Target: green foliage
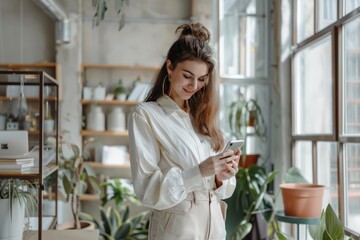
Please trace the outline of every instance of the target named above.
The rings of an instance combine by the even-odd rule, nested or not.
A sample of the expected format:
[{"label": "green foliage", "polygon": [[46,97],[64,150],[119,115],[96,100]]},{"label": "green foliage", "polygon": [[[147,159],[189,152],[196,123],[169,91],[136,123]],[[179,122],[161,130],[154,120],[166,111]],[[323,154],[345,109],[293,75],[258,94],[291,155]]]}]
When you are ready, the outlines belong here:
[{"label": "green foliage", "polygon": [[18,201],[20,205],[24,204],[27,206],[26,209],[28,215],[33,213],[35,208],[37,205],[37,196],[35,192],[29,191],[32,188],[37,188],[39,184],[35,183],[32,183],[27,180],[13,179],[1,179],[0,182],[0,199],[10,199],[9,203],[10,215],[12,219],[12,213],[13,205],[14,201]]},{"label": "green foliage", "polygon": [[231,239],[235,239],[239,240],[243,238],[252,230],[251,217],[255,212],[263,214],[264,219],[268,222],[273,218],[274,212],[273,213],[274,205],[274,198],[269,194],[267,192],[268,185],[273,182],[275,177],[278,172],[277,170],[267,174],[265,168],[261,166],[255,165],[251,165],[248,169],[240,168],[236,176],[237,177],[236,194],[238,206],[237,207],[242,210],[242,218],[239,224],[231,235]]},{"label": "green foliage", "polygon": [[59,177],[63,180],[59,182],[61,182],[66,195],[67,201],[71,200],[72,211],[77,230],[80,228],[79,217],[79,211],[80,203],[79,196],[85,193],[88,187],[89,182],[97,194],[100,194],[100,188],[98,180],[94,171],[84,160],[84,159],[80,154],[80,148],[76,144],[69,142],[61,140],[59,148]]},{"label": "green foliage", "polygon": [[[92,5],[95,9],[95,13],[93,19],[93,25],[95,26],[99,26],[100,22],[103,20],[104,20],[107,9],[108,9],[106,0],[92,0]],[[120,31],[123,26],[124,26],[125,22],[124,7],[125,9],[125,0],[114,0],[114,6],[116,13],[120,15],[119,28]]]},{"label": "green foliage", "polygon": [[[132,191],[126,187],[122,185],[119,179],[115,179],[113,183],[105,183],[101,186],[110,187],[113,193],[105,193],[102,199],[102,205],[100,208],[101,221],[98,221],[90,215],[85,213],[80,213],[80,219],[90,221],[94,223],[100,232],[101,239],[106,240],[125,240],[131,239],[136,240],[147,239],[149,223],[147,215],[149,215],[147,211],[142,212],[134,216],[129,217],[130,213],[127,203],[131,202],[136,204],[140,204],[140,202]],[[114,201],[117,207],[107,206],[105,209],[104,205],[110,201]]]},{"label": "green foliage", "polygon": [[105,209],[104,207],[100,207],[101,221],[98,221],[88,214],[81,213],[81,219],[90,221],[95,223],[100,232],[101,239],[106,240],[114,240],[143,239],[147,239],[148,235],[148,225],[147,212],[143,212],[135,216],[129,217],[129,208],[127,205],[124,209],[118,209],[110,206]]},{"label": "green foliage", "polygon": [[303,176],[300,171],[297,167],[290,167],[286,172],[284,178],[284,183],[308,183],[308,182]]},{"label": "green foliage", "polygon": [[123,187],[119,179],[116,179],[112,181],[114,182],[106,182],[100,185],[103,187],[107,187],[111,189],[111,193],[104,194],[101,199],[101,205],[103,206],[108,202],[112,200],[114,201],[117,206],[123,206],[127,200],[137,205],[138,205],[142,204],[140,202],[137,198],[133,191],[125,187]]},{"label": "green foliage", "polygon": [[125,87],[121,84],[119,82],[119,86],[118,84],[114,90],[114,94],[116,95],[124,93],[127,93],[127,91]]},{"label": "green foliage", "polygon": [[241,94],[238,100],[231,103],[227,110],[228,112],[228,119],[230,128],[233,134],[241,138],[246,139],[247,135],[246,127],[250,125],[254,127],[255,133],[253,134],[265,140],[267,130],[263,114],[261,108],[258,103],[256,99],[250,99],[248,100]]},{"label": "green foliage", "polygon": [[[315,240],[344,240],[345,238],[345,234],[343,225],[331,206],[331,204],[328,204],[325,210],[323,209],[320,219],[319,224],[317,225],[311,225],[309,226],[309,230],[311,237]],[[277,234],[277,238],[280,240],[287,240],[292,238],[287,238],[283,233],[279,232]],[[347,240],[351,240],[352,238],[351,237]]]}]

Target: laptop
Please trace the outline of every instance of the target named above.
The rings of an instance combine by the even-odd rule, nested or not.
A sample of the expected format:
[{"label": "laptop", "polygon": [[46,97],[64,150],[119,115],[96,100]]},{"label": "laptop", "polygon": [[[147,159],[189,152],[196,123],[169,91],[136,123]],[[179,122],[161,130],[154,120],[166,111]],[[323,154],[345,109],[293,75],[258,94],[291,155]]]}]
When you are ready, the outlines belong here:
[{"label": "laptop", "polygon": [[17,131],[17,130],[6,131],[0,130],[0,157],[2,156],[21,155],[25,154],[29,152],[28,131],[22,130]]}]

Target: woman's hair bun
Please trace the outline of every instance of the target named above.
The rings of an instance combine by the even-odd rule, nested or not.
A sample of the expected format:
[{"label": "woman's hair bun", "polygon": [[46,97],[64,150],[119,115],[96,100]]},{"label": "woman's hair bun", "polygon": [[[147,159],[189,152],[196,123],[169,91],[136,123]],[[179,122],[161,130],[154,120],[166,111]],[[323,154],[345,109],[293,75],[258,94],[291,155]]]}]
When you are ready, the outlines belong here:
[{"label": "woman's hair bun", "polygon": [[181,32],[181,33],[179,38],[189,35],[193,36],[199,40],[201,41],[208,42],[210,41],[210,37],[211,35],[207,28],[203,25],[200,23],[192,23],[188,24],[184,24],[178,27],[175,32]]}]

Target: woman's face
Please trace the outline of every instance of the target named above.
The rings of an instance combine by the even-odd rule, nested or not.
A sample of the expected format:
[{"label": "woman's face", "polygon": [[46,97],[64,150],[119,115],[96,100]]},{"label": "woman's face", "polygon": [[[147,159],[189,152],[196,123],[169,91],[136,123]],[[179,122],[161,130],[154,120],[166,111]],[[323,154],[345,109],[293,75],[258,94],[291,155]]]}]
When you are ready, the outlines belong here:
[{"label": "woman's face", "polygon": [[172,69],[171,62],[167,59],[167,69],[170,80],[170,96],[182,109],[184,106],[184,102],[189,99],[198,91],[203,87],[208,80],[208,66],[206,63],[199,61],[192,61],[188,60],[181,62],[176,65],[175,69]]}]

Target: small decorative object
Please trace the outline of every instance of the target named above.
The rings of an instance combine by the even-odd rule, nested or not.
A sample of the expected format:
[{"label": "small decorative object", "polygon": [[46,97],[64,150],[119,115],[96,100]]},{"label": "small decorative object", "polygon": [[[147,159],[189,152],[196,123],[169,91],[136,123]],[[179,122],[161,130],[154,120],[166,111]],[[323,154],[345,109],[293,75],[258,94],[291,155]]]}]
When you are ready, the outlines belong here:
[{"label": "small decorative object", "polygon": [[12,114],[10,114],[7,120],[6,125],[6,130],[18,130],[19,128],[18,122],[14,115]]},{"label": "small decorative object", "polygon": [[88,130],[99,131],[104,131],[105,129],[105,116],[100,106],[92,106],[91,109],[87,115],[87,117],[86,126]]},{"label": "small decorative object", "polygon": [[119,83],[114,90],[114,94],[115,94],[117,100],[121,100],[122,101],[126,100],[126,96],[127,92],[126,89],[123,84],[121,79],[120,78]]},{"label": "small decorative object", "polygon": [[55,123],[50,110],[48,102],[46,102],[45,105],[45,113],[44,126],[44,130],[46,133],[50,133],[54,131],[54,129]]},{"label": "small decorative object", "polygon": [[94,88],[93,95],[93,100],[104,100],[106,95],[106,88],[100,84],[98,86]]},{"label": "small decorative object", "polygon": [[109,114],[107,120],[107,129],[110,131],[125,131],[126,127],[126,119],[125,114],[122,108],[120,107],[115,107]]},{"label": "small decorative object", "polygon": [[103,146],[102,157],[102,163],[107,164],[121,165],[127,163],[127,148],[125,145],[121,146],[109,146],[105,145]]},{"label": "small decorative object", "polygon": [[84,86],[83,89],[83,99],[86,100],[91,100],[92,98],[93,93],[93,89],[92,88],[88,86]]}]

